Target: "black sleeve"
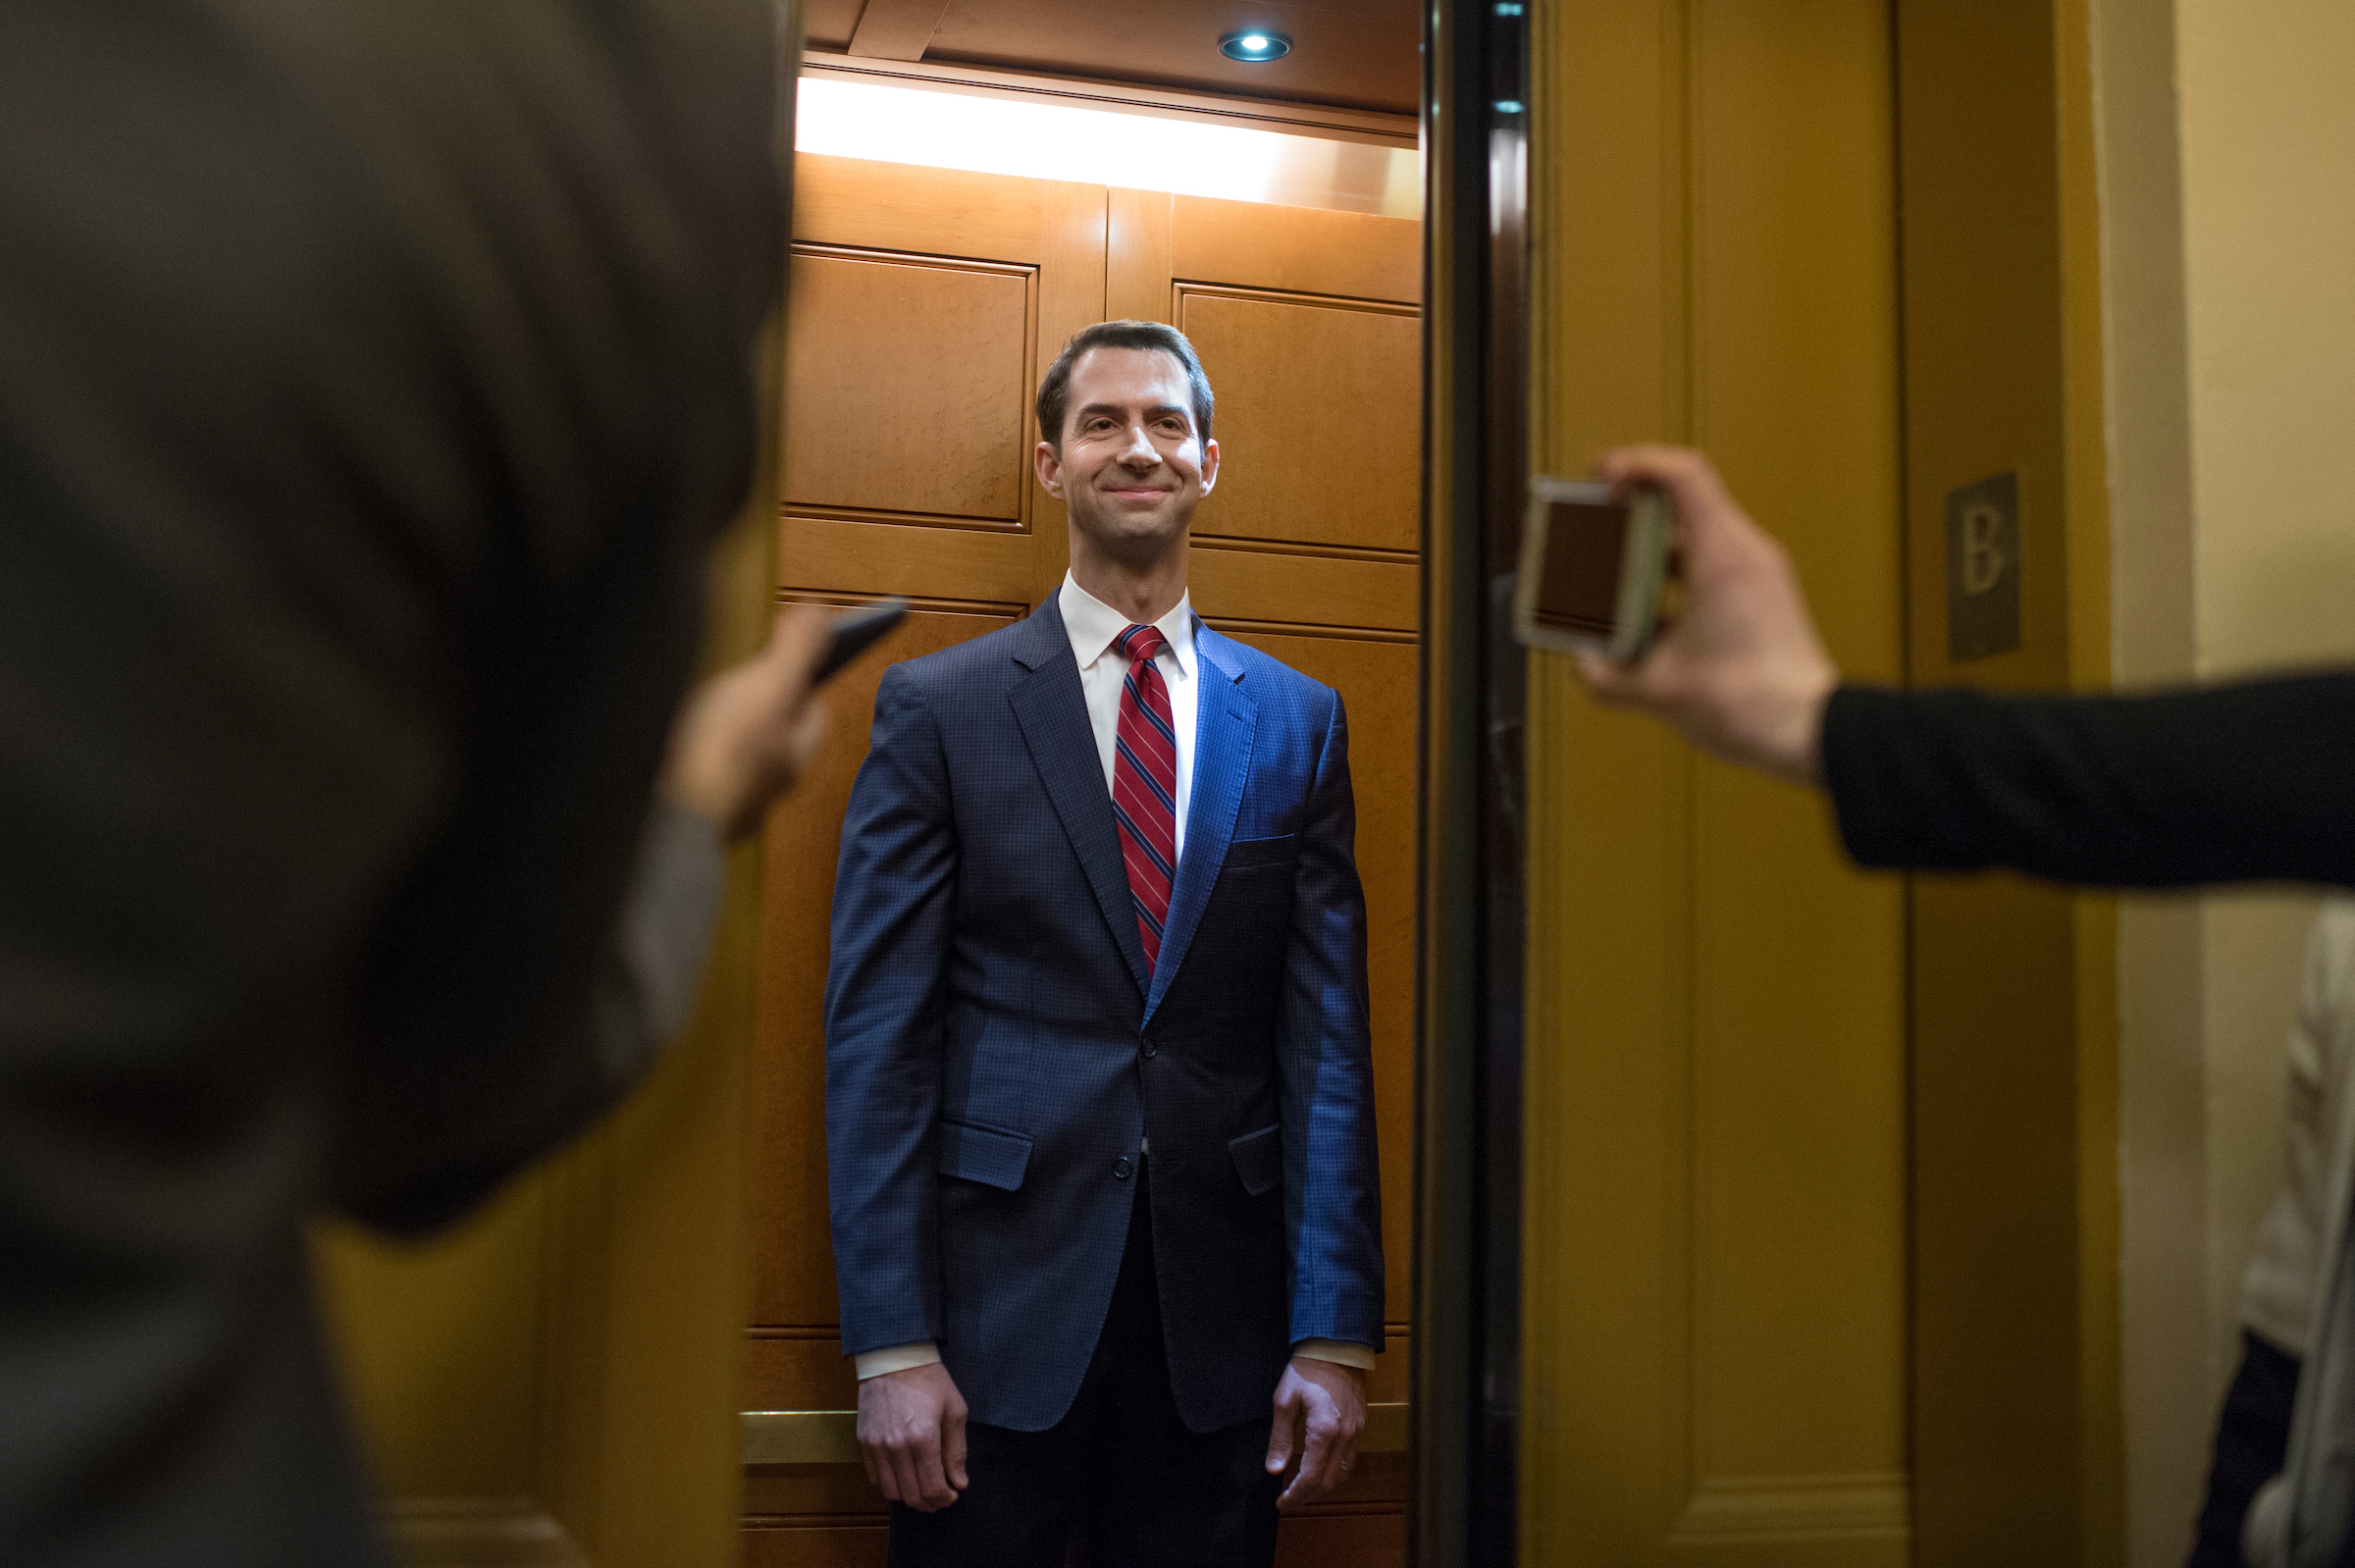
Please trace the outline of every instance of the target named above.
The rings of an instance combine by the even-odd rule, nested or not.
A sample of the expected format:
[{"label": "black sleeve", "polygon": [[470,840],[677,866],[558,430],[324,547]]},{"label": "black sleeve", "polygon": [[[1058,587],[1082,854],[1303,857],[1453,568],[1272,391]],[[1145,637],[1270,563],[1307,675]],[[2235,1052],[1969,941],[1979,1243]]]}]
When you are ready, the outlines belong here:
[{"label": "black sleeve", "polygon": [[1823,740],[1826,778],[1848,851],[1862,865],[1923,869],[2011,868],[2060,881],[2110,887],[2160,887],[2270,879],[2355,887],[2355,675],[2331,673],[2149,696],[2000,696],[1965,690],[1911,692],[1846,686],[1830,702]]},{"label": "black sleeve", "polygon": [[2195,1542],[2185,1568],[2242,1568],[2241,1537],[2244,1518],[2259,1488],[2282,1469],[2301,1361],[2244,1329],[2242,1361],[2226,1395],[2216,1437],[2208,1492],[2197,1521]]}]

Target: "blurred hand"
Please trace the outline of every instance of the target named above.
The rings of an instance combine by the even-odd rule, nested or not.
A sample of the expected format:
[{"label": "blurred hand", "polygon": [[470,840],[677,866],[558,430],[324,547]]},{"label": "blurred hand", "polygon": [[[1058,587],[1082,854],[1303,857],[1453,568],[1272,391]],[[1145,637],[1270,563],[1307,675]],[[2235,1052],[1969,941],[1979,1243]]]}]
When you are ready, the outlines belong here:
[{"label": "blurred hand", "polygon": [[863,1380],[859,1385],[858,1438],[867,1475],[887,1498],[927,1514],[951,1505],[967,1485],[967,1406],[945,1366],[934,1363]]},{"label": "blurred hand", "polygon": [[1365,1424],[1364,1372],[1359,1369],[1304,1356],[1292,1358],[1274,1395],[1275,1417],[1265,1467],[1271,1475],[1281,1475],[1289,1463],[1303,1425],[1306,1438],[1298,1472],[1280,1498],[1280,1506],[1297,1506],[1313,1502],[1345,1482],[1353,1466],[1359,1437]]},{"label": "blurred hand", "polygon": [[828,613],[815,605],[789,606],[776,617],[768,644],[757,654],[710,677],[690,694],[673,727],[660,786],[667,798],[714,822],[731,841],[759,827],[769,806],[793,787],[811,762],[826,731],[826,711],[811,692],[811,677],[828,646]]},{"label": "blurred hand", "polygon": [[1798,784],[1820,784],[1822,716],[1840,674],[1819,641],[1791,563],[1780,546],[1744,513],[1701,453],[1666,446],[1633,446],[1611,451],[1599,463],[1599,476],[1617,486],[1648,481],[1663,490],[1673,502],[1684,598],[1681,613],[1644,660],[1629,666],[1582,653],[1580,666],[1598,703],[1657,715],[1703,752]]}]

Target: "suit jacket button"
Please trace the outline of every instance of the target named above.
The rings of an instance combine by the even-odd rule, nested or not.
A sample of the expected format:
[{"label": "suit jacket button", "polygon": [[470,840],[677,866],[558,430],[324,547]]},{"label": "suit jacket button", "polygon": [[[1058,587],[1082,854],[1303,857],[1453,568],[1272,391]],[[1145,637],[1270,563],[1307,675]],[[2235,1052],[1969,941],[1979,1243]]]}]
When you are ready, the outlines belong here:
[{"label": "suit jacket button", "polygon": [[1144,1058],[1151,1059],[1157,1055],[1158,1048],[1157,1044],[1149,1034],[1142,1038],[1140,1049]]},{"label": "suit jacket button", "polygon": [[1130,1159],[1125,1155],[1116,1159],[1113,1169],[1116,1178],[1123,1179],[1128,1178],[1132,1171],[1132,1165]]}]

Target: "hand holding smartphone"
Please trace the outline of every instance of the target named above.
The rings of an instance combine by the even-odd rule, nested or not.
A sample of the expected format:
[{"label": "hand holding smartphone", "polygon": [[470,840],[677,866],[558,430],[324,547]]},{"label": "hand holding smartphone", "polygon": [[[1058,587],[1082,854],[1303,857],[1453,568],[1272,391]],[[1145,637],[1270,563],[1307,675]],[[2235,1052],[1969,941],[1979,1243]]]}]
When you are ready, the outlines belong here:
[{"label": "hand holding smartphone", "polygon": [[1526,645],[1565,652],[1595,653],[1625,665],[1640,662],[1648,652],[1658,631],[1671,541],[1671,513],[1665,495],[1654,487],[1639,486],[1616,493],[1609,484],[1533,477],[1516,586],[1514,619],[1516,636]]},{"label": "hand holding smartphone", "polygon": [[823,684],[906,618],[909,607],[905,599],[893,598],[837,614],[828,627],[828,646],[811,678],[812,688]]}]

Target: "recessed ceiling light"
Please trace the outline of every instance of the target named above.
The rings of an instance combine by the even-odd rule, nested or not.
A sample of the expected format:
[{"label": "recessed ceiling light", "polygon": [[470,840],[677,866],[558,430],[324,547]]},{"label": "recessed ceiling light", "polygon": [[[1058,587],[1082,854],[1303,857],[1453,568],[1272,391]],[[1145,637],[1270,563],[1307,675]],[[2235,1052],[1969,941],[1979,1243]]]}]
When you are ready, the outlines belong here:
[{"label": "recessed ceiling light", "polygon": [[1261,29],[1251,29],[1225,34],[1219,41],[1220,53],[1230,59],[1247,63],[1259,63],[1279,59],[1291,52],[1292,40],[1284,34]]}]

